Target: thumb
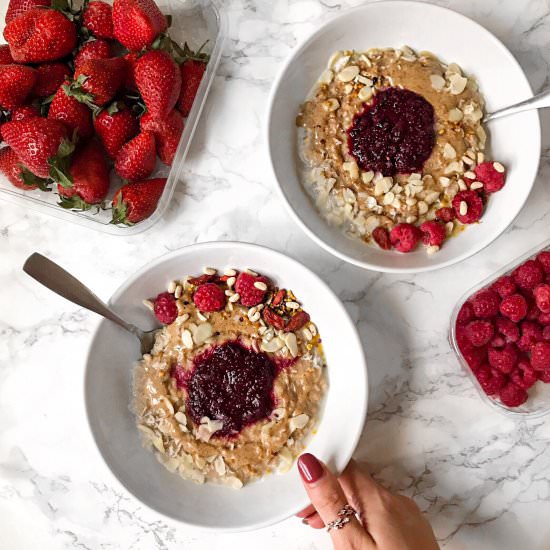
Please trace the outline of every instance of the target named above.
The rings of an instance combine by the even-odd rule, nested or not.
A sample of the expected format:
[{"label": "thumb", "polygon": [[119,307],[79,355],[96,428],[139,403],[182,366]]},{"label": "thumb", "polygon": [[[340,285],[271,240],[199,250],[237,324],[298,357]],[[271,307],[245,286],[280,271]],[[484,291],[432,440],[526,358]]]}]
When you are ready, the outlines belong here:
[{"label": "thumb", "polygon": [[[339,513],[348,502],[336,478],[323,463],[310,453],[305,453],[298,458],[298,468],[306,491],[312,503],[325,525],[339,518]],[[375,548],[372,539],[355,516],[348,516],[349,522],[343,525],[342,529],[331,529],[330,532],[333,538],[336,548]]]}]

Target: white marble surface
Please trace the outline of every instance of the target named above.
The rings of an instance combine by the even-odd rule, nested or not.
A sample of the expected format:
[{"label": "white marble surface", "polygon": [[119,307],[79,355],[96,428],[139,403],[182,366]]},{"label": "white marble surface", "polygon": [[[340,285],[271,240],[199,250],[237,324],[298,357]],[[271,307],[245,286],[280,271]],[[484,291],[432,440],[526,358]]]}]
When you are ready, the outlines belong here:
[{"label": "white marble surface", "polygon": [[[267,530],[219,538],[169,524],[120,491],[95,453],[85,423],[81,400],[84,354],[98,318],[41,289],[20,271],[24,259],[33,251],[43,252],[66,267],[107,299],[124,279],[149,259],[189,243],[217,239],[237,239],[270,245],[304,261],[334,287],[359,325],[368,360],[371,388],[369,416],[356,457],[369,459],[378,476],[393,488],[414,496],[433,524],[444,549],[550,549],[550,425],[547,418],[523,423],[509,420],[485,407],[451,354],[446,339],[448,316],[456,299],[475,282],[550,235],[548,209],[550,205],[550,133],[545,130],[541,170],[530,199],[512,228],[487,249],[463,264],[437,272],[414,276],[383,275],[352,268],[324,253],[293,224],[278,201],[273,182],[264,173],[265,161],[261,129],[269,88],[283,59],[297,42],[333,13],[360,2],[344,0],[235,0],[225,5],[231,22],[229,43],[189,157],[185,178],[165,219],[145,234],[125,239],[98,233],[0,203],[0,546],[5,550],[54,549],[210,550],[232,548],[265,550],[331,548],[326,533],[311,531],[294,518]],[[442,0],[438,2],[474,18],[497,35],[518,57],[535,89],[550,85],[550,3],[546,0]],[[542,119],[548,129],[549,112]]]}]

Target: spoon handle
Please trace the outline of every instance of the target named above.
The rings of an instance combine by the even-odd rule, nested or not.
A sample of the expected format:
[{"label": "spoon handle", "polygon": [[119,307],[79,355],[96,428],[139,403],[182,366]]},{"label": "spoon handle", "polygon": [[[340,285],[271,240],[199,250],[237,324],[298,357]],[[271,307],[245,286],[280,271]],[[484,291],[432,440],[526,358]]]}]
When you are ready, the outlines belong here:
[{"label": "spoon handle", "polygon": [[122,319],[85,286],[73,276],[58,265],[44,256],[38,253],[34,253],[27,258],[23,267],[23,271],[40,283],[62,297],[78,305],[94,312],[112,321],[141,339],[141,332],[138,328]]},{"label": "spoon handle", "polygon": [[529,110],[550,107],[550,89],[547,89],[534,96],[516,104],[500,109],[492,113],[488,113],[484,118],[484,122],[505,116]]}]

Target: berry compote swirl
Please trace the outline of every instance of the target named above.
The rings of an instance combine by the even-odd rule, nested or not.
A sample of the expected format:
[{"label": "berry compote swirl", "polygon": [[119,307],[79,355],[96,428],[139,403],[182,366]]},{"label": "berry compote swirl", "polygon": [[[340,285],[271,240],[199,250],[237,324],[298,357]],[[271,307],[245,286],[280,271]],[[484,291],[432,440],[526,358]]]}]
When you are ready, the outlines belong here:
[{"label": "berry compote swirl", "polygon": [[377,92],[371,105],[364,105],[363,110],[354,117],[352,125],[348,130],[348,149],[360,168],[366,171],[380,172],[384,177],[421,171],[424,163],[429,157],[435,144],[435,116],[433,106],[421,96],[407,89],[391,87]]},{"label": "berry compote swirl", "polygon": [[199,424],[202,417],[223,421],[223,428],[215,433],[215,437],[236,435],[246,426],[269,416],[274,408],[273,384],[278,371],[277,364],[264,353],[251,350],[237,340],[214,346],[196,357],[193,362],[193,367],[186,382],[187,394],[187,410],[195,423]]}]

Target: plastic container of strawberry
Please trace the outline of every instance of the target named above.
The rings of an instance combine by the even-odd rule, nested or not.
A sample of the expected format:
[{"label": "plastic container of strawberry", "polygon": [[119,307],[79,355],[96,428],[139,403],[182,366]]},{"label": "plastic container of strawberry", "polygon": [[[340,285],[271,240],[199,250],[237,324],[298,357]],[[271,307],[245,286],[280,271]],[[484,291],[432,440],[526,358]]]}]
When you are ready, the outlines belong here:
[{"label": "plastic container of strawberry", "polygon": [[[503,404],[496,395],[487,395],[464,356],[459,347],[457,339],[457,318],[462,306],[481,290],[487,289],[502,276],[511,274],[514,270],[528,260],[535,259],[538,254],[543,251],[550,251],[550,239],[548,239],[506,265],[502,268],[467,291],[455,305],[450,318],[449,341],[460,365],[471,380],[483,402],[495,410],[509,417],[518,419],[537,418],[550,413],[550,383],[545,383],[539,380],[527,390],[528,398],[526,402],[517,407],[509,407]],[[546,273],[546,282],[550,282],[550,273]]]},{"label": "plastic container of strawberry", "polygon": [[[199,121],[200,116],[222,55],[226,35],[227,21],[216,0],[156,0],[162,12],[173,16],[169,34],[175,41],[181,44],[185,42],[195,51],[206,42],[203,51],[209,54],[210,58],[189,115],[185,120],[185,125],[173,163],[171,167],[164,165],[157,157],[157,164],[150,178],[166,177],[167,181],[163,194],[154,213],[147,219],[132,226],[116,225],[111,223],[111,209],[103,210],[94,207],[88,211],[65,210],[58,205],[59,198],[56,193],[37,190],[25,191],[16,188],[0,173],[0,199],[20,206],[104,232],[117,235],[130,235],[142,232],[153,226],[164,214],[170,202],[176,187],[182,176],[186,157]],[[107,200],[111,199],[123,182],[111,170],[111,187]]]}]

